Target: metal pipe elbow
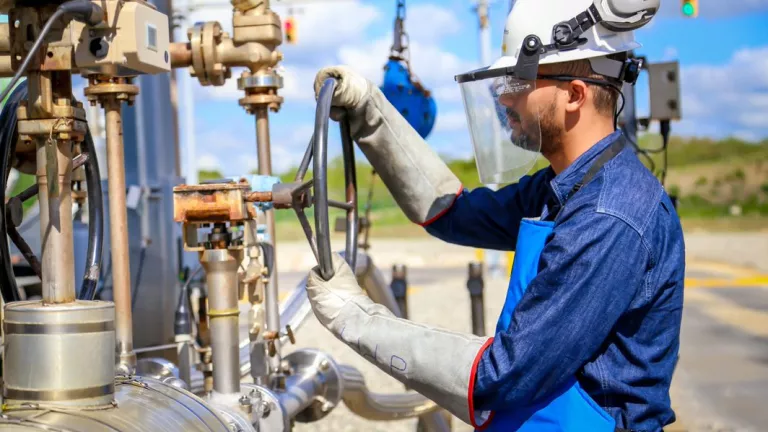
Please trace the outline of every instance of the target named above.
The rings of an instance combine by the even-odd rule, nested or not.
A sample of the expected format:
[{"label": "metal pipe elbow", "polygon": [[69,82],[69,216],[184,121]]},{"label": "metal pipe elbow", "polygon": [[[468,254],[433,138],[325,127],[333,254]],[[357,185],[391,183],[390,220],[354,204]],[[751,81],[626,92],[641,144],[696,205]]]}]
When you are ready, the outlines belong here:
[{"label": "metal pipe elbow", "polygon": [[415,392],[410,392],[399,394],[380,394],[371,392],[367,387],[363,376],[358,370],[351,366],[341,364],[340,368],[344,390],[342,399],[347,407],[358,416],[371,420],[384,421],[398,420],[419,417],[436,411],[440,408],[435,402]]}]

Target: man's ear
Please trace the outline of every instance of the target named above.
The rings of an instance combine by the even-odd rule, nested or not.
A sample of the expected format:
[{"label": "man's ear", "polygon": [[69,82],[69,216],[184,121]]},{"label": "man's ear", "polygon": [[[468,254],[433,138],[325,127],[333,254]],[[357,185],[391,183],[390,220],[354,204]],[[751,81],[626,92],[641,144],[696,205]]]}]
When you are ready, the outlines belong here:
[{"label": "man's ear", "polygon": [[576,112],[586,103],[589,90],[587,85],[584,81],[578,80],[573,80],[568,85],[568,100],[566,104],[566,112]]}]

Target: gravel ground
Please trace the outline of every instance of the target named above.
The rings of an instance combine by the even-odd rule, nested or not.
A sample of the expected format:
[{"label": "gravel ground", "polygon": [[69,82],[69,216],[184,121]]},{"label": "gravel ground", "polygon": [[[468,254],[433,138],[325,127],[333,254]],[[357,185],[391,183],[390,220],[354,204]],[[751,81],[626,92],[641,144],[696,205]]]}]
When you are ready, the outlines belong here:
[{"label": "gravel ground", "polygon": [[[452,272],[448,278],[441,270],[426,270],[412,274],[414,283],[409,292],[409,312],[412,320],[466,333],[471,332],[470,304],[468,292],[466,288],[466,275],[459,272]],[[360,370],[366,378],[366,382],[370,390],[379,393],[400,393],[404,391],[402,384],[382,372],[334,337],[312,315],[297,334],[297,346],[286,348],[285,352],[299,348],[317,348],[329,353],[339,363],[352,365]],[[416,419],[388,422],[374,422],[363,419],[350,412],[345,405],[341,404],[325,418],[318,422],[307,424],[296,424],[295,431],[371,431],[412,432],[416,431]],[[492,332],[504,301],[507,280],[486,280],[485,302],[486,308],[486,326],[488,334]],[[452,431],[473,431],[472,427],[453,417]]]}]

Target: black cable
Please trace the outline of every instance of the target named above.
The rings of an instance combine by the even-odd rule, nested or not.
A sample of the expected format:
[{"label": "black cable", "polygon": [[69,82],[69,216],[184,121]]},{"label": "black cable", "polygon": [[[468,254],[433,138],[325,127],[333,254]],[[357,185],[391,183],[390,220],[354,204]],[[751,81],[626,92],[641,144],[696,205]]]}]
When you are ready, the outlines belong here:
[{"label": "black cable", "polygon": [[85,173],[87,189],[89,236],[85,271],[81,286],[79,298],[83,300],[93,300],[95,296],[102,262],[103,240],[103,199],[100,174],[95,145],[89,127],[87,127],[84,143],[85,150],[89,155],[85,165]]},{"label": "black cable", "polygon": [[140,253],[137,273],[132,292],[131,307],[133,311],[138,294],[141,283],[141,276],[142,276],[147,247],[142,247]]},{"label": "black cable", "polygon": [[181,289],[175,313],[174,326],[174,331],[175,335],[192,334],[192,320],[193,322],[191,302],[188,289],[195,276],[202,270],[202,266],[198,266],[192,274],[187,279]]},{"label": "black cable", "polygon": [[8,86],[3,93],[3,101],[7,95],[8,99],[0,114],[0,165],[0,293],[5,303],[21,300],[20,293],[16,281],[10,257],[10,252],[8,240],[8,222],[6,218],[6,200],[5,193],[11,160],[14,153],[18,139],[17,126],[17,109],[19,104],[28,97],[27,81],[23,81],[16,89],[12,84]]}]

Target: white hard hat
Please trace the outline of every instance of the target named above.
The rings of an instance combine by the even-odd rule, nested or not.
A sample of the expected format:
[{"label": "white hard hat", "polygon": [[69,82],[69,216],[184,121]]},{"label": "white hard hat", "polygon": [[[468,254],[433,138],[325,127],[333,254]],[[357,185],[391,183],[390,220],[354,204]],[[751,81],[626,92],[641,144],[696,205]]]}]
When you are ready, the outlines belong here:
[{"label": "white hard hat", "polygon": [[[502,55],[490,68],[515,66],[526,38],[532,35],[537,36],[545,46],[554,44],[555,25],[568,21],[585,11],[593,4],[593,0],[517,0],[507,18],[503,34]],[[642,46],[634,40],[633,31],[615,32],[601,25],[593,25],[581,35],[587,41],[578,47],[565,51],[555,50],[546,52],[539,57],[539,64],[546,64],[571,61],[605,56],[615,53],[630,51]]]}]

